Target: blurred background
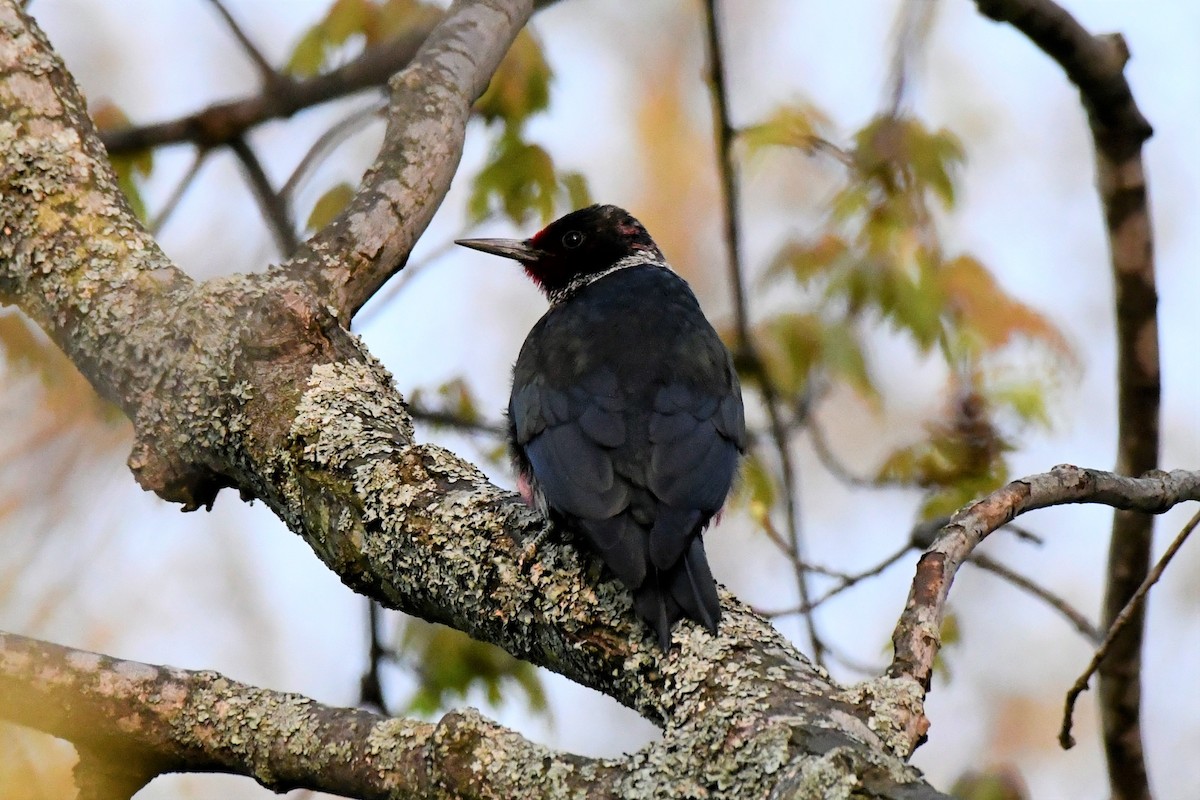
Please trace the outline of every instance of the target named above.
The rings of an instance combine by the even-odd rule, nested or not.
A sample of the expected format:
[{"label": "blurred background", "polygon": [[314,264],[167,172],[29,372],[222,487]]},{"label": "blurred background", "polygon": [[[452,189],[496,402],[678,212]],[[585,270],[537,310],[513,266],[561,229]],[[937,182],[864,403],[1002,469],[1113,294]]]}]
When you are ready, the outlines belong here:
[{"label": "blurred background", "polygon": [[[937,484],[928,474],[948,435],[971,423],[970,399],[986,402],[987,463],[972,474],[984,483],[1046,470],[1061,462],[1106,469],[1114,465],[1115,385],[1111,282],[1088,131],[1077,94],[1056,66],[1013,29],[986,21],[969,2],[761,0],[725,4],[721,18],[732,123],[748,132],[737,148],[746,281],[754,330],[776,378],[806,423],[790,441],[805,560],[843,574],[869,569],[900,549],[920,516],[957,503],[964,482]],[[131,429],[13,309],[0,309],[0,629],[147,662],[202,669],[340,706],[358,704],[369,644],[366,606],[268,511],[223,492],[211,513],[187,514],[139,490],[125,466]],[[515,265],[447,245],[457,235],[529,236],[583,194],[626,207],[639,217],[724,331],[733,327],[701,4],[682,0],[565,0],[534,17],[532,42],[552,72],[546,109],[471,125],[460,175],[405,271],[364,308],[353,326],[421,408],[499,421],[517,348],[546,303]],[[1053,608],[988,572],[965,566],[951,594],[954,628],[929,700],[930,738],[912,760],[943,790],[969,770],[1009,772],[1037,799],[1107,795],[1092,691],[1080,703],[1073,751],[1056,746],[1064,693],[1087,662],[1092,648]],[[1200,125],[1200,6],[1172,1],[1075,0],[1063,3],[1091,32],[1121,31],[1134,55],[1125,72],[1155,132],[1146,149],[1160,292],[1164,468],[1200,468],[1200,370],[1196,370],[1200,168],[1193,157]],[[259,76],[212,5],[204,0],[34,0],[30,8],[94,107],[115,107],[136,124],[164,120],[259,91]],[[554,676],[474,654],[466,679],[445,678],[462,643],[388,613],[378,623],[384,643],[401,649],[380,674],[389,710],[437,717],[440,708],[469,704],[538,741],[581,754],[611,756],[637,749],[657,731],[615,702]],[[1189,542],[1151,595],[1145,659],[1145,729],[1152,785],[1160,799],[1200,797],[1200,548]],[[232,154],[222,149],[205,158],[158,235],[165,252],[197,279],[261,269],[281,256]],[[753,461],[734,509],[706,540],[716,578],[760,610],[786,611],[800,604],[793,566],[768,535],[784,528],[777,463],[768,447]],[[908,244],[936,235],[936,250],[969,286],[956,298],[987,306],[1009,326],[982,344],[967,335],[999,322],[969,308],[937,343],[905,305],[852,308],[862,260],[832,261],[818,248]],[[1042,544],[999,532],[981,549],[1097,619],[1111,512],[1095,506],[1040,511],[1020,521]],[[884,667],[917,555],[913,552],[818,607],[813,619],[837,679],[854,682]],[[870,123],[893,108],[920,122],[906,142],[937,154],[911,237],[877,239],[862,219],[872,199],[849,191],[871,181],[860,157],[876,145]],[[71,747],[0,724],[0,796],[24,798],[70,797]],[[368,92],[257,127],[249,139],[273,185],[282,186],[322,132],[378,97]],[[227,0],[226,7],[272,64],[296,64],[297,45],[327,16],[330,0]],[[505,129],[550,159],[561,184],[507,215],[500,195],[472,179],[503,156]],[[298,227],[338,183],[356,184],[383,136],[379,121],[366,123],[304,177],[293,197]],[[160,149],[136,186],[152,220],[196,162],[187,145]],[[247,778],[172,775],[154,781],[139,798],[267,797]],[[494,437],[423,423],[419,434],[479,462],[502,487],[514,486]],[[812,646],[803,616],[781,613],[775,623],[807,653]],[[1156,554],[1193,511],[1179,508],[1157,520]],[[794,336],[817,323],[824,350],[799,354]],[[323,52],[325,68],[354,56],[360,38]],[[816,575],[811,588],[817,597],[839,581]]]}]

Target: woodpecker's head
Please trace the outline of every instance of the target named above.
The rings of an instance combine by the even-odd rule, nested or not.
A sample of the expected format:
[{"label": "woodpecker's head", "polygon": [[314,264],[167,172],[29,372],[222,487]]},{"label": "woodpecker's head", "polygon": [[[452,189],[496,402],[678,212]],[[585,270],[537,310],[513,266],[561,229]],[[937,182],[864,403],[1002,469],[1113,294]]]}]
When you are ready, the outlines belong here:
[{"label": "woodpecker's head", "polygon": [[640,222],[623,209],[610,205],[595,205],[572,212],[555,221],[527,240],[496,239],[458,239],[457,244],[520,261],[527,273],[552,301],[559,300],[615,269],[640,263],[665,263],[663,255]]}]

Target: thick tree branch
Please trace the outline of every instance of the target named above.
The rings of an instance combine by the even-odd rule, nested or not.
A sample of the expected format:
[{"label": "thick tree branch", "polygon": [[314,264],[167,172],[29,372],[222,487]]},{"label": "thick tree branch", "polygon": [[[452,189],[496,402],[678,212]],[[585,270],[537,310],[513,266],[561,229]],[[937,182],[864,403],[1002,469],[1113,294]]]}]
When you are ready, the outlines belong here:
[{"label": "thick tree branch", "polygon": [[[1134,476],[1159,467],[1160,374],[1153,241],[1145,174],[1140,150],[1153,131],[1138,107],[1122,70],[1131,55],[1121,35],[1093,36],[1053,0],[976,0],[982,14],[1013,25],[1056,61],[1079,90],[1096,148],[1098,185],[1105,213],[1116,302],[1118,409],[1117,472]],[[1141,686],[1141,646],[1144,630],[1144,606],[1139,606],[1101,668],[1100,693],[1102,722],[1110,782],[1116,800],[1150,798],[1140,726]],[[1145,579],[1150,563],[1153,522],[1146,514],[1118,510],[1113,517],[1102,625],[1109,628]]]},{"label": "thick tree branch", "polygon": [[[1062,464],[1049,471],[1013,482],[958,512],[919,561],[907,604],[893,635],[894,657],[887,674],[894,678],[912,681],[928,692],[935,658],[940,646],[940,631],[948,592],[959,567],[985,537],[1023,513],[1040,508],[1071,503],[1097,503],[1128,511],[1155,514],[1164,512],[1183,501],[1200,501],[1200,471],[1153,472],[1136,479]],[[918,721],[911,729],[923,733],[928,724]]]},{"label": "thick tree branch", "polygon": [[460,2],[453,4],[409,65],[389,82],[391,92],[384,145],[354,199],[338,218],[304,244],[294,257],[278,269],[281,274],[306,282],[313,293],[334,310],[344,326],[390,276],[402,268],[419,235],[424,231],[448,189],[460,160],[469,112],[516,35],[532,13],[532,0],[487,0]]},{"label": "thick tree branch", "polygon": [[277,792],[302,788],[361,798],[469,797],[484,780],[496,792],[519,798],[544,788],[548,776],[555,775],[555,796],[612,796],[606,790],[620,774],[617,767],[596,760],[560,754],[526,740],[471,711],[449,714],[436,724],[385,717],[359,709],[329,707],[297,694],[277,692],[240,683],[210,671],[193,671],[126,661],[0,632],[0,716],[71,742],[107,774],[103,783],[121,788],[127,797],[155,777],[173,771],[222,772],[246,776]]},{"label": "thick tree branch", "polygon": [[[693,794],[722,790],[728,797],[819,796],[835,787],[867,797],[939,797],[902,760],[910,746],[903,723],[920,715],[920,695],[909,682],[884,678],[851,688],[838,687],[794,650],[770,625],[725,593],[722,626],[716,637],[689,623],[677,626],[670,655],[660,652],[632,612],[627,591],[600,572],[598,561],[567,542],[546,542],[526,570],[519,567],[524,542],[544,521],[455,455],[414,440],[411,420],[389,376],[328,309],[334,284],[326,272],[312,285],[302,261],[270,273],[194,283],[169,263],[127,210],[73,83],[39,31],[12,0],[0,2],[0,299],[18,304],[64,348],[88,378],[134,420],[137,439],[130,463],[143,486],[190,508],[209,503],[223,485],[261,499],[352,588],[409,613],[448,624],[613,697],[668,729],[661,746],[642,754],[617,797],[662,786]],[[344,259],[349,266],[335,294],[347,301],[368,296],[374,268],[408,252],[405,248],[445,191],[470,103],[488,77],[481,63],[495,63],[523,14],[502,12],[499,0],[454,5],[414,65],[395,82],[394,128],[376,170],[348,214],[308,246],[319,270]],[[538,763],[489,733],[498,762],[539,772]],[[491,775],[475,776],[482,793],[493,793]],[[500,782],[494,794],[529,795]],[[562,776],[542,774],[545,794]],[[463,736],[482,735],[468,718]]]}]

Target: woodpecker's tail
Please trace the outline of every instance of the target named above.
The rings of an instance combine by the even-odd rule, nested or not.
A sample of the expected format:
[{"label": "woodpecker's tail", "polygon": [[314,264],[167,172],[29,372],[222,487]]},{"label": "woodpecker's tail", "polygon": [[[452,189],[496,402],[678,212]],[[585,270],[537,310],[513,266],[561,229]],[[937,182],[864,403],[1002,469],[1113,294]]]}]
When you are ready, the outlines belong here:
[{"label": "woodpecker's tail", "polygon": [[696,536],[681,559],[667,570],[651,569],[651,573],[634,593],[635,610],[656,632],[660,645],[665,652],[670,650],[671,641],[670,632],[674,623],[685,616],[703,625],[712,633],[716,634],[720,618],[720,605],[715,583],[708,565],[700,535]]}]

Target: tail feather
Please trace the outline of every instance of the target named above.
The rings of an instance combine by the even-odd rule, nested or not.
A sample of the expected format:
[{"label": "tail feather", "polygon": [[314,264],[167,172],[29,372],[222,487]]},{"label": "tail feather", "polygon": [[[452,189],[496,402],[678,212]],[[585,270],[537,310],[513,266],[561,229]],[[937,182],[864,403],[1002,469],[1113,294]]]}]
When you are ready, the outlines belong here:
[{"label": "tail feather", "polygon": [[665,652],[669,652],[671,645],[671,626],[680,616],[678,605],[672,597],[662,590],[658,582],[658,574],[655,570],[638,589],[634,591],[634,606],[638,615],[656,632],[661,649]]},{"label": "tail feather", "polygon": [[678,603],[686,616],[702,624],[712,633],[716,633],[720,617],[720,605],[715,583],[708,565],[701,538],[697,536],[692,541],[686,553],[671,571],[671,594]]}]

